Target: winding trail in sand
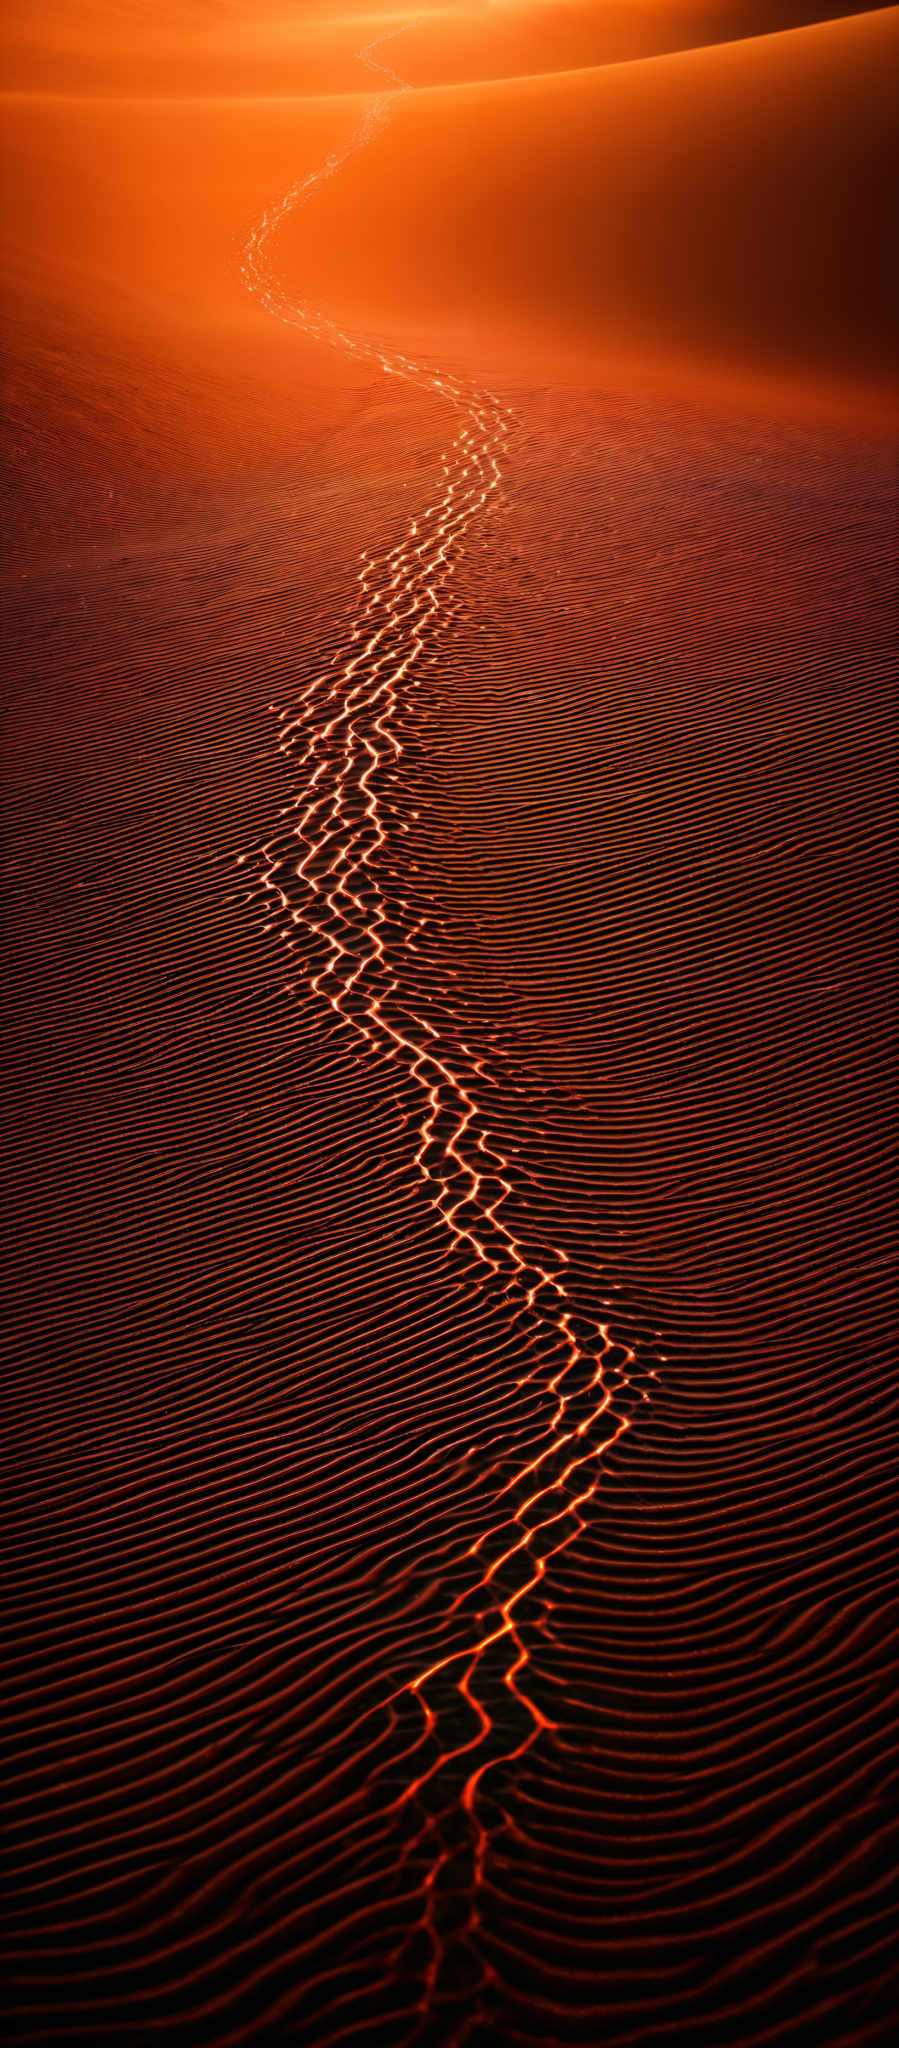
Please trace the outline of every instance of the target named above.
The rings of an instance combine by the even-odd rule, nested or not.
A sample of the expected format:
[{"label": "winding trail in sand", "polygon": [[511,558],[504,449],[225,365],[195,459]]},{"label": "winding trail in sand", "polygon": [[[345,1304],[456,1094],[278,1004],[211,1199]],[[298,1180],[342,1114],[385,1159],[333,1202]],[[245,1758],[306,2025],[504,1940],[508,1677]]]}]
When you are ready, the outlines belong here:
[{"label": "winding trail in sand", "polygon": [[[557,7],[435,10],[426,34],[350,56],[387,22],[283,18],[259,71],[257,15],[234,34],[207,0],[171,19],[168,71],[125,51],[87,71],[37,48],[24,93],[8,95],[11,556],[3,595],[11,679],[4,785],[11,1090],[4,1311],[13,1417],[3,1693],[9,1729],[5,1974],[20,2048],[176,2040],[192,2047],[603,2048],[885,2048],[895,2037],[896,1404],[893,1206],[895,456],[878,385],[888,341],[879,221],[895,12],[770,32],[763,0],[736,9],[648,10],[654,54],[616,63],[608,7],[579,0],[561,74]],[[166,9],[122,32],[156,48]]]},{"label": "winding trail in sand", "polygon": [[[400,837],[408,828],[392,772],[402,757],[421,659],[453,632],[451,588],[459,547],[501,487],[503,456],[515,415],[496,395],[454,375],[353,333],[283,290],[276,271],[276,236],[281,223],[382,131],[405,81],[376,55],[378,41],[359,52],[361,61],[387,81],[348,144],[266,210],[245,244],[242,269],[247,287],[273,316],[448,401],[458,428],[442,459],[443,489],[408,525],[400,541],[381,557],[361,554],[358,602],[345,637],[296,701],[279,709],[279,746],[301,779],[281,835],[243,856],[296,972],[333,1014],[333,1030],[354,1033],[370,1062],[401,1071],[407,1084],[405,1114],[418,1182],[478,1288],[501,1299],[526,1363],[509,1394],[535,1396],[528,1447],[485,1473],[488,1504],[467,1548],[450,1563],[446,1624],[450,1637],[383,1706],[409,1694],[421,1709],[421,1726],[407,1754],[409,1777],[396,1805],[413,1802],[450,1768],[471,1833],[470,1929],[474,1933],[488,1836],[478,1809],[478,1791],[492,1766],[518,1758],[551,1723],[527,1691],[528,1604],[539,1592],[552,1559],[576,1538],[599,1485],[601,1455],[630,1427],[630,1415],[615,1399],[655,1376],[605,1324],[582,1316],[566,1282],[567,1252],[557,1244],[535,1254],[503,1215],[516,1171],[489,1126],[477,1092],[484,1070],[457,1032],[452,1043],[405,986],[404,962],[420,928],[401,889]],[[430,1898],[449,1855],[439,1832],[447,1812],[424,1809],[416,1847],[433,1832],[435,1857],[426,1884],[426,1918],[431,1950],[422,2011],[429,2009],[444,1960]],[[442,1708],[431,1701],[449,1679],[474,1720],[473,1732],[460,1744],[441,1731]],[[524,1724],[510,1742],[507,1724],[512,1703]],[[497,1676],[506,1700],[497,1711]]]}]

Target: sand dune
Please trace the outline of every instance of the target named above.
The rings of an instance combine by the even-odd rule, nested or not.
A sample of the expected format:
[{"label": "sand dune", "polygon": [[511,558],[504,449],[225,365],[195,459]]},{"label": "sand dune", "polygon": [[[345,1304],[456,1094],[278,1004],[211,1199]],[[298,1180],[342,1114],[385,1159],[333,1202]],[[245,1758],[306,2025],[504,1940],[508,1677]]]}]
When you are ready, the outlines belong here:
[{"label": "sand dune", "polygon": [[168,103],[20,96],[6,102],[3,127],[3,248],[7,287],[5,314],[6,392],[15,419],[55,426],[66,438],[68,459],[95,439],[95,459],[107,464],[109,440],[141,467],[169,473],[238,472],[249,462],[296,461],[353,410],[362,378],[353,364],[260,316],[246,292],[240,273],[240,244],[267,201],[329,153],[356,126],[357,103],[287,103],[248,111],[233,103]]},{"label": "sand dune", "polygon": [[403,74],[416,86],[517,78],[615,64],[737,40],[864,11],[860,6],[845,7],[835,0],[803,5],[801,0],[733,0],[724,8],[714,0],[612,0],[533,0],[531,5],[478,6],[430,12],[404,32],[401,45]]},{"label": "sand dune", "polygon": [[[894,1749],[888,1532],[897,1447],[890,1225],[892,832],[888,728],[895,628],[895,447],[872,424],[886,357],[878,310],[886,62],[895,33],[884,15],[671,55],[770,20],[739,6],[429,10],[394,126],[339,166],[368,100],[344,90],[351,48],[393,16],[256,16],[240,5],[14,5],[9,29],[29,91],[6,100],[8,500],[3,848],[11,1067],[5,1320],[14,1408],[8,1643],[11,2032],[23,2048],[172,2040],[189,2048],[677,2048],[883,2048],[893,2016],[888,1805]],[[381,326],[435,356],[420,370],[364,337]],[[280,196],[331,157],[308,205],[278,225]],[[339,347],[316,338],[319,303],[359,323]]]},{"label": "sand dune", "polygon": [[364,169],[357,163],[285,232],[284,272],[350,320],[422,333],[448,327],[537,363],[562,347],[595,371],[628,353],[819,378],[856,377],[885,385],[895,365],[895,333],[889,265],[891,82],[899,41],[896,12],[884,13],[642,63],[494,86],[407,94]]},{"label": "sand dune", "polygon": [[[286,227],[281,240],[285,283],[361,327],[388,328],[406,341],[492,354],[505,366],[627,381],[639,364],[666,374],[788,377],[809,396],[840,380],[867,384],[866,404],[882,401],[894,362],[894,330],[887,271],[890,69],[896,54],[896,16],[888,12],[713,49],[495,85],[410,91],[397,102],[389,131]],[[71,337],[51,373],[80,351],[101,363],[104,351],[160,366],[172,396],[159,441],[205,438],[224,457],[233,440],[220,430],[238,390],[247,393],[234,451],[251,435],[282,439],[284,380],[295,374],[318,421],[322,392],[359,386],[352,364],[274,329],[245,296],[238,247],[263,206],[351,134],[365,102],[352,94],[252,102],[207,95],[197,101],[12,95],[4,104],[4,204],[9,352],[30,377],[38,355],[50,370],[45,318]]]},{"label": "sand dune", "polygon": [[359,89],[359,46],[402,27],[405,74],[416,86],[526,75],[629,60],[775,30],[863,10],[831,0],[731,0],[725,8],[716,0],[531,0],[520,5],[436,4],[430,0],[409,8],[376,4],[296,10],[280,5],[250,9],[239,1],[225,9],[203,0],[183,8],[72,4],[25,5],[19,0],[5,9],[1,36],[6,89],[132,95],[320,95]]}]

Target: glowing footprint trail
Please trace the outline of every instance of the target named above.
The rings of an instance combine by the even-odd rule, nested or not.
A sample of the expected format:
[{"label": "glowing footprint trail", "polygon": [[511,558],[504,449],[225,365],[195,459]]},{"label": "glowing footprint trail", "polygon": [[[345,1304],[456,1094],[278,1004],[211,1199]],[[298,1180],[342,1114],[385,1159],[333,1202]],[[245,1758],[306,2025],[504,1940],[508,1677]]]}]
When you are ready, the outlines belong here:
[{"label": "glowing footprint trail", "polygon": [[[446,401],[457,415],[457,431],[442,461],[442,489],[386,555],[360,559],[358,607],[342,648],[280,716],[280,745],[299,777],[287,833],[244,857],[284,944],[303,961],[306,985],[333,1014],[333,1029],[353,1032],[372,1060],[400,1070],[418,1100],[413,1168],[459,1259],[521,1337],[522,1351],[536,1359],[509,1392],[533,1400],[532,1443],[502,1484],[487,1470],[481,1525],[452,1567],[464,1582],[445,1614],[452,1641],[383,1704],[415,1700],[423,1723],[409,1753],[409,1781],[396,1806],[416,1804],[423,1818],[415,1843],[434,1841],[422,1912],[431,1952],[423,1997],[426,2011],[437,1988],[444,1955],[434,1905],[441,1875],[449,1859],[439,1828],[449,1806],[465,1815],[470,1876],[468,1934],[478,1929],[478,1897],[490,1844],[478,1799],[490,1769],[519,1757],[551,1723],[527,1692],[527,1603],[538,1595],[551,1560],[577,1536],[598,1486],[601,1455],[630,1426],[626,1393],[645,1400],[650,1368],[637,1373],[634,1352],[577,1310],[566,1286],[567,1253],[552,1246],[536,1260],[502,1213],[513,1191],[510,1162],[494,1141],[479,1100],[480,1067],[461,1039],[448,1048],[440,1027],[404,988],[403,955],[417,935],[407,900],[395,891],[394,851],[406,826],[389,775],[401,755],[421,657],[451,622],[449,599],[459,547],[500,487],[513,414],[495,396],[443,371],[344,330],[323,314],[286,296],[273,267],[274,242],[281,223],[383,129],[403,82],[370,46],[359,55],[386,83],[347,146],[268,209],[249,237],[242,260],[246,285],[272,315]],[[464,1741],[442,1741],[441,1723],[448,1686],[472,1728]],[[445,1773],[448,1793],[443,1811],[421,1797]]]}]

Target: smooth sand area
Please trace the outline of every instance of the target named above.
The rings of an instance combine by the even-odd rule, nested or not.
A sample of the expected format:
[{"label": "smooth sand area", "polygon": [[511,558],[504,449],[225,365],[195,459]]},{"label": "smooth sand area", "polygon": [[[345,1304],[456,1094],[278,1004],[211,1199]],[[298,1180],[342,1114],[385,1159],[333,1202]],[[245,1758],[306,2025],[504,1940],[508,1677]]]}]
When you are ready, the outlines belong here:
[{"label": "smooth sand area", "polygon": [[[278,254],[288,288],[363,330],[386,331],[447,361],[499,363],[505,375],[573,377],[625,387],[649,374],[702,388],[746,382],[791,409],[838,403],[857,416],[890,408],[896,342],[888,259],[891,85],[899,28],[892,10],[722,45],[623,62],[620,8],[491,9],[480,60],[526,67],[564,49],[591,67],[454,87],[415,86],[396,99],[388,129],[284,225]],[[394,16],[327,17],[299,24],[276,98],[219,97],[229,78],[211,56],[235,38],[236,66],[249,31],[239,12],[219,39],[212,14],[201,10],[181,34],[178,80],[158,69],[175,17],[96,37],[96,92],[14,92],[4,100],[4,236],[9,364],[13,383],[78,381],[81,417],[92,400],[140,419],[142,390],[163,379],[167,404],[154,420],[155,443],[227,466],[334,423],[365,376],[350,358],[277,328],[244,291],[240,246],[261,209],[350,138],[378,81],[353,54]],[[380,50],[413,76],[458,71],[480,17],[427,12],[421,27]],[[639,7],[628,16],[645,49],[721,29],[716,10]],[[21,53],[9,76],[27,77],[28,15],[12,13],[7,33]],[[116,33],[130,54],[125,97],[115,91]],[[284,18],[260,22],[256,44],[287,35]],[[739,9],[743,30],[766,14]],[[306,81],[303,96],[284,96],[295,78]]]},{"label": "smooth sand area", "polygon": [[359,87],[358,50],[373,39],[402,30],[402,73],[416,86],[521,76],[626,61],[789,28],[812,21],[864,11],[836,0],[678,0],[523,0],[523,4],[421,0],[411,6],[367,4],[293,8],[282,3],[252,7],[242,0],[224,9],[210,0],[196,0],[189,7],[93,5],[89,0],[11,0],[0,30],[6,88],[12,90],[195,96],[302,96],[353,91]]},{"label": "smooth sand area", "polygon": [[690,366],[703,378],[721,371],[819,384],[854,379],[885,400],[895,361],[895,324],[890,273],[891,74],[899,54],[899,17],[890,10],[780,35],[603,69],[403,96],[385,135],[284,230],[285,273],[345,318],[436,338],[446,326],[529,364],[532,373],[567,351],[590,378],[652,358]]},{"label": "smooth sand area", "polygon": [[7,399],[23,434],[57,429],[69,464],[80,446],[99,443],[156,472],[199,479],[211,472],[233,474],[283,460],[295,468],[353,410],[363,377],[354,362],[271,320],[247,294],[239,266],[243,241],[266,204],[353,133],[359,103],[335,101],[271,104],[15,96],[4,103],[3,238],[7,282],[5,324]]}]

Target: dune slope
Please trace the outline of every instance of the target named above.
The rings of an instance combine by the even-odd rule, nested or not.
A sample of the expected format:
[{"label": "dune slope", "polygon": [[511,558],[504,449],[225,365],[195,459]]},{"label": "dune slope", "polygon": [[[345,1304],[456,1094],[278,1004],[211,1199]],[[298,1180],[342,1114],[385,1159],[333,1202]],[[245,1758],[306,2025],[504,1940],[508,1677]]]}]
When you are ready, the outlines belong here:
[{"label": "dune slope", "polygon": [[582,363],[643,355],[824,378],[889,379],[896,358],[890,268],[892,89],[899,31],[894,10],[646,62],[498,85],[406,94],[364,167],[356,162],[285,232],[284,271],[301,289],[357,321],[416,332],[445,326],[512,352],[566,350]]}]

